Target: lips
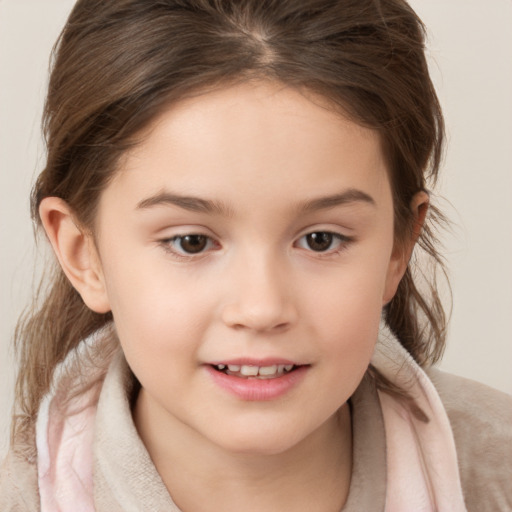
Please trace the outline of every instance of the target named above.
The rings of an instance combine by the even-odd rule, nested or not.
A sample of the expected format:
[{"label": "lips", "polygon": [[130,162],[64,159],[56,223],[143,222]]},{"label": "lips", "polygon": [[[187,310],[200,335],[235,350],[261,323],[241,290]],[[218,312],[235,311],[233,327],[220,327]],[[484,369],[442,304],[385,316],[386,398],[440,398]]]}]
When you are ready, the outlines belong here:
[{"label": "lips", "polygon": [[225,391],[239,399],[246,401],[267,401],[276,399],[288,393],[300,383],[308,372],[310,365],[296,364],[290,361],[278,360],[255,361],[251,360],[238,360],[221,363],[216,362],[205,366],[215,384]]}]

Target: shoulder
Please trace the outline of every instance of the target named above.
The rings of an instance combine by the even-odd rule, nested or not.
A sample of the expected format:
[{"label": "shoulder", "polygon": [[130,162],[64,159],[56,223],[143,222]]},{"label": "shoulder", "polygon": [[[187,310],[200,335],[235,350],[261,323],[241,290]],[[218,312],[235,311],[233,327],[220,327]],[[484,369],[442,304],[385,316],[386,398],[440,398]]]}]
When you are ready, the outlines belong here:
[{"label": "shoulder", "polygon": [[471,380],[449,374],[436,369],[429,369],[427,373],[433,382],[442,400],[450,421],[454,435],[465,498],[469,512],[495,512],[512,510],[512,396]]},{"label": "shoulder", "polygon": [[32,461],[17,450],[11,449],[4,460],[0,468],[0,510],[3,512],[21,512],[25,511],[35,512],[39,510],[39,498],[37,478],[37,469],[35,461]]}]

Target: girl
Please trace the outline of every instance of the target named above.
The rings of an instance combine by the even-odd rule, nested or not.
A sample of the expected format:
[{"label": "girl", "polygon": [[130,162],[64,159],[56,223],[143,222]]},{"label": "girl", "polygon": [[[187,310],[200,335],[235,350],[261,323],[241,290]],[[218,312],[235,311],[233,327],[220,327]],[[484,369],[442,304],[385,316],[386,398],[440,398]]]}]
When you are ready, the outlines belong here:
[{"label": "girl", "polygon": [[444,348],[445,319],[434,285],[419,287],[414,245],[440,265],[432,229],[439,214],[429,202],[426,181],[436,182],[443,141],[443,121],[424,58],[422,24],[402,0],[370,1],[205,0],[119,1],[78,0],[60,39],[51,76],[45,114],[48,161],[33,190],[33,215],[46,231],[59,263],[43,304],[18,329],[20,369],[10,454],[4,464],[0,491],[2,510],[151,510],[188,511],[231,510],[406,511],[511,510],[511,398],[430,369]]}]

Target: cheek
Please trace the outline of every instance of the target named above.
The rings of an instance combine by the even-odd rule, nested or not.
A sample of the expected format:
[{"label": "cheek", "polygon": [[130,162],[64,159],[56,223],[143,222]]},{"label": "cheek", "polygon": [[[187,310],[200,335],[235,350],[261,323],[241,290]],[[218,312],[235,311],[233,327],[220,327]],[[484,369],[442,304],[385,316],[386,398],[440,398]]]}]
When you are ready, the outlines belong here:
[{"label": "cheek", "polygon": [[128,263],[121,258],[113,258],[118,264],[106,268],[105,277],[106,286],[117,331],[125,352],[144,352],[147,358],[151,353],[156,357],[169,352],[178,352],[190,346],[191,337],[206,319],[208,309],[204,299],[198,294],[193,282],[181,283],[178,275],[170,273],[169,268],[161,268],[157,265],[142,261],[134,254]]},{"label": "cheek", "polygon": [[368,257],[363,253],[350,258],[346,265],[341,265],[332,272],[313,278],[311,282],[304,282],[302,286],[310,290],[305,308],[315,311],[318,316],[322,318],[325,325],[341,325],[353,328],[358,326],[364,329],[369,318],[380,318],[382,306],[382,297],[385,287],[389,261],[382,254],[386,252],[381,249],[381,256],[374,256],[378,251],[367,251]]},{"label": "cheek", "polygon": [[340,375],[348,381],[348,385],[357,384],[366,369],[374,349],[382,313],[382,297],[387,266],[384,259],[376,260],[370,259],[344,269],[340,269],[333,278],[322,283],[318,282],[311,289],[315,291],[309,295],[303,306],[304,311],[314,312],[312,322],[316,330],[316,338],[322,345],[322,350],[335,361]]},{"label": "cheek", "polygon": [[185,272],[172,266],[169,262],[159,262],[152,259],[143,263],[134,257],[128,265],[115,265],[108,274],[108,284],[114,320],[121,345],[130,366],[144,387],[158,389],[163,382],[173,383],[171,387],[181,390],[200,360],[201,348],[212,327],[220,298],[219,285],[198,272],[189,271]]},{"label": "cheek", "polygon": [[344,301],[343,307],[330,311],[329,318],[324,318],[322,324],[330,327],[325,327],[323,338],[325,342],[322,348],[326,357],[332,362],[328,376],[330,380],[325,387],[332,390],[337,389],[337,399],[339,403],[345,402],[355,390],[366,372],[373,354],[378,334],[381,315],[380,301],[373,298],[366,300],[360,295],[352,301]]},{"label": "cheek", "polygon": [[[153,281],[149,279],[138,283],[122,281],[122,286],[116,287],[116,298],[113,308],[114,321],[122,349],[129,365],[143,387],[155,390],[165,387],[167,393],[181,392],[191,369],[197,365],[197,352],[199,344],[202,318],[197,314],[200,307],[194,303],[193,298],[182,292],[178,293],[175,287],[167,286],[161,279]],[[124,292],[121,297],[117,292]]]},{"label": "cheek", "polygon": [[322,339],[327,340],[329,344],[328,348],[339,360],[350,360],[356,363],[361,360],[364,366],[366,360],[370,358],[373,350],[380,322],[382,310],[380,296],[371,289],[366,291],[360,285],[353,288],[346,286],[342,296],[337,300],[324,301],[323,308],[319,310],[317,324],[323,332]]}]

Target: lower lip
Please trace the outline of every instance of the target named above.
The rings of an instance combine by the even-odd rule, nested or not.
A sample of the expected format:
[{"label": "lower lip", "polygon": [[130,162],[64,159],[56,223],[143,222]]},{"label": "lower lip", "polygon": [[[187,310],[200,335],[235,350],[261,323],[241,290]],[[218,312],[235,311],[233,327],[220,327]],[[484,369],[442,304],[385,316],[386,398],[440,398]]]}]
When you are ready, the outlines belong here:
[{"label": "lower lip", "polygon": [[268,401],[276,399],[283,396],[289,392],[301,382],[309,368],[308,366],[302,366],[290,372],[278,377],[266,379],[252,378],[243,378],[226,374],[216,370],[212,366],[207,366],[207,370],[216,384],[223,389],[240,399],[248,401]]}]

